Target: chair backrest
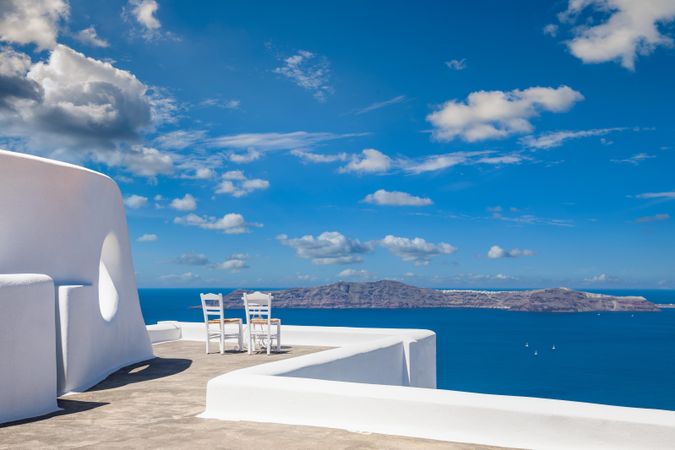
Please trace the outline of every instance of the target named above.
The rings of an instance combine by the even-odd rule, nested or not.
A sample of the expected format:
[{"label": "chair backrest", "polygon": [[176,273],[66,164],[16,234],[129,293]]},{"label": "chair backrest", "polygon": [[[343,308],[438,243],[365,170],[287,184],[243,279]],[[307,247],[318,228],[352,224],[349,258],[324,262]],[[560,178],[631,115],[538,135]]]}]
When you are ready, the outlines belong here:
[{"label": "chair backrest", "polygon": [[242,297],[245,306],[247,323],[250,323],[250,319],[263,319],[269,321],[271,317],[272,301],[273,297],[271,293],[266,294],[258,291],[250,294],[244,293]]},{"label": "chair backrest", "polygon": [[223,317],[224,313],[223,302],[223,294],[217,294],[209,293],[207,294],[201,293],[200,295],[204,317],[205,322],[208,322],[210,316],[218,316],[219,318]]}]

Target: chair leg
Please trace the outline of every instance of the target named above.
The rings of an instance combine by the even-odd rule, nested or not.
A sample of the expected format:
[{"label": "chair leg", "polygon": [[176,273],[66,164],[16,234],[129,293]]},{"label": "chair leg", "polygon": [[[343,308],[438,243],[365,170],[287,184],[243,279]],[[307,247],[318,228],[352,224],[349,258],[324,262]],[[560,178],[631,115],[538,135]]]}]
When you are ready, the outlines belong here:
[{"label": "chair leg", "polygon": [[206,339],[205,343],[206,349],[206,353],[208,356],[209,352],[209,338],[208,323],[206,326]]},{"label": "chair leg", "polygon": [[220,333],[220,354],[224,354],[224,329],[221,328]]},{"label": "chair leg", "polygon": [[242,324],[240,321],[238,324],[238,351],[242,351],[243,349],[243,329]]},{"label": "chair leg", "polygon": [[248,354],[250,355],[252,354],[253,340],[253,334],[251,329],[252,325],[250,324],[249,323],[247,331],[248,335]]},{"label": "chair leg", "polygon": [[281,348],[280,340],[281,332],[280,328],[280,324],[277,324],[277,344],[276,351],[279,352],[280,352]]}]

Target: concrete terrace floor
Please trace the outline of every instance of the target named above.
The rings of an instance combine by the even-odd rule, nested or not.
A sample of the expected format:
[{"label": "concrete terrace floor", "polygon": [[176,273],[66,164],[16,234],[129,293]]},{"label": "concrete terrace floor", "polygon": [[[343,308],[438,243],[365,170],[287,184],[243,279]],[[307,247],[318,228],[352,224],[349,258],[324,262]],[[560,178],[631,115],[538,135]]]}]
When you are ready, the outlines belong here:
[{"label": "concrete terrace floor", "polygon": [[[231,422],[194,417],[204,410],[206,384],[209,379],[226,372],[263,363],[320,351],[319,347],[300,347],[284,348],[282,353],[270,355],[233,352],[205,354],[203,343],[182,341],[154,345],[155,359],[123,368],[85,393],[69,395],[58,400],[63,411],[37,418],[0,426],[0,449],[45,448],[154,448],[169,449],[190,448],[251,449],[255,448],[302,449],[321,447],[328,449],[470,449],[486,447],[375,434],[364,434],[323,428],[242,422]],[[218,348],[214,342],[212,349]]]}]

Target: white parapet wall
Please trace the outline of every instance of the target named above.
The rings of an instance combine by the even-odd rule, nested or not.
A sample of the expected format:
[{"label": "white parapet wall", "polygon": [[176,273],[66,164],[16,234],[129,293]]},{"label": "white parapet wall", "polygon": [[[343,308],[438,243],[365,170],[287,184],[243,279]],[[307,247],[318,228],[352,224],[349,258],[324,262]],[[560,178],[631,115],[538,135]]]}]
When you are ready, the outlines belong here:
[{"label": "white parapet wall", "polygon": [[[54,282],[50,299],[51,338],[44,341],[56,360],[57,390],[59,394],[87,389],[121,367],[154,357],[141,313],[122,198],[116,183],[107,176],[81,167],[37,157],[0,150],[0,274],[41,273]],[[12,365],[19,354],[30,353],[38,327],[30,327],[31,339],[15,341],[16,348],[0,347],[0,365]],[[0,328],[25,319],[24,315],[36,316],[28,310],[16,310],[11,314],[0,315]],[[0,294],[17,303],[32,301],[7,291]],[[35,372],[43,368],[37,357],[33,361]],[[42,389],[41,380],[32,377],[37,391]],[[0,396],[14,386],[0,385]]]},{"label": "white parapet wall", "polygon": [[[480,394],[435,389],[435,334],[425,330],[412,330],[282,326],[282,344],[335,347],[324,351],[238,370],[215,377],[208,382],[206,408],[201,417],[221,420],[266,422],[315,426],[460,442],[521,448],[562,449],[666,449],[675,446],[675,412],[533,398]],[[163,322],[149,329],[151,336],[169,332],[183,340],[204,340],[204,325],[196,323]]]},{"label": "white parapet wall", "polygon": [[55,294],[53,281],[49,276],[37,274],[0,274],[0,383],[0,423],[46,414],[58,409],[56,399],[57,383],[54,300]]}]

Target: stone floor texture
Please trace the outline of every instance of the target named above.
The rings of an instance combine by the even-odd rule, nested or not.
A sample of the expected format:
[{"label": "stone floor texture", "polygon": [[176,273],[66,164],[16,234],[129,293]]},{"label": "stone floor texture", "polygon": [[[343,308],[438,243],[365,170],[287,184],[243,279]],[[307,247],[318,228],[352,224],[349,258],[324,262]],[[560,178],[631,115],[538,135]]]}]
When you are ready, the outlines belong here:
[{"label": "stone floor texture", "polygon": [[270,356],[229,351],[222,355],[217,353],[205,354],[203,343],[182,341],[154,345],[155,359],[125,367],[84,393],[68,395],[59,399],[59,405],[63,410],[43,417],[0,425],[0,449],[62,449],[85,448],[108,449],[130,448],[177,449],[316,449],[475,449],[484,447],[386,435],[354,433],[347,431],[323,428],[200,419],[195,416],[204,410],[206,384],[209,379],[226,372],[263,363],[297,356],[323,350],[317,347],[291,347]]}]

